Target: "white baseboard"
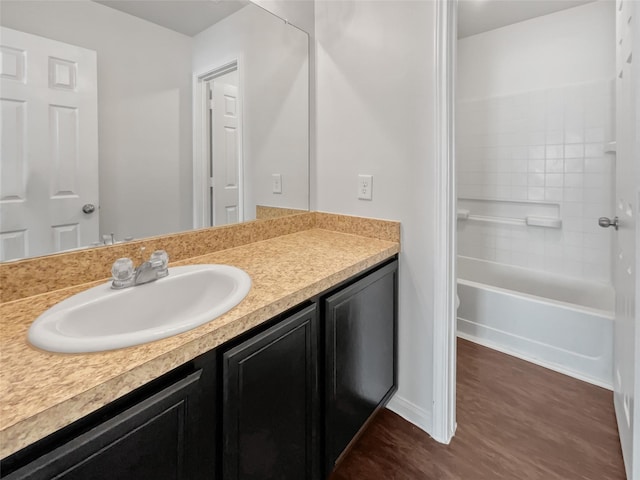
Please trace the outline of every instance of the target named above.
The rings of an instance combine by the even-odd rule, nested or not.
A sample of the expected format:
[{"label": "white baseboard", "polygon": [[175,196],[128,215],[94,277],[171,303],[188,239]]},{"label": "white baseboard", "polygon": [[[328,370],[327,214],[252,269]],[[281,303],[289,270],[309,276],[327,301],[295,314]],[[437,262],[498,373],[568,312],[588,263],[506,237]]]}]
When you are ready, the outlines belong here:
[{"label": "white baseboard", "polygon": [[397,394],[395,394],[389,402],[386,407],[424,431],[431,436],[432,428],[432,416],[430,411],[427,411]]},{"label": "white baseboard", "polygon": [[546,362],[536,358],[525,355],[488,340],[458,331],[457,336],[461,338],[509,355],[529,362],[540,366],[586,382],[609,390],[613,390],[613,385],[603,382],[551,363]]}]

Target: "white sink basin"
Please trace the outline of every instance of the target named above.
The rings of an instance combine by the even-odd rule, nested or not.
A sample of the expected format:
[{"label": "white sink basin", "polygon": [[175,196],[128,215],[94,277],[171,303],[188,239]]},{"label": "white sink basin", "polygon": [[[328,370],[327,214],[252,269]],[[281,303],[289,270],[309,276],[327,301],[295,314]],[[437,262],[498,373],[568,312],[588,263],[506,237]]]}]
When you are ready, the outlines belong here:
[{"label": "white sink basin", "polygon": [[94,352],[122,348],[165,338],[194,328],[210,321],[232,309],[244,299],[251,287],[251,280],[247,273],[235,267],[224,265],[195,265],[170,268],[168,276],[150,283],[120,290],[111,289],[111,282],[90,289],[68,298],[49,309],[36,319],[29,329],[28,338],[31,344],[42,349],[55,352],[70,353]]}]

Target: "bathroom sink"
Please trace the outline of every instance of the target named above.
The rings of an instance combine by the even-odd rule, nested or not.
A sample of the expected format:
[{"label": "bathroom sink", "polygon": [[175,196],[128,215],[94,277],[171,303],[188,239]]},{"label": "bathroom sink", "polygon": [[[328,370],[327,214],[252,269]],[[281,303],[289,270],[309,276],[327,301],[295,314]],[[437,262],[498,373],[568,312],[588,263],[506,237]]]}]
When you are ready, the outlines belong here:
[{"label": "bathroom sink", "polygon": [[53,352],[72,353],[94,352],[128,347],[164,338],[187,331],[210,321],[232,309],[244,299],[251,287],[251,280],[247,272],[231,266],[206,264],[169,268],[169,275],[154,282],[120,290],[111,290],[111,282],[90,289],[68,298],[52,307],[35,320],[29,330],[28,339],[31,344],[39,348]]}]

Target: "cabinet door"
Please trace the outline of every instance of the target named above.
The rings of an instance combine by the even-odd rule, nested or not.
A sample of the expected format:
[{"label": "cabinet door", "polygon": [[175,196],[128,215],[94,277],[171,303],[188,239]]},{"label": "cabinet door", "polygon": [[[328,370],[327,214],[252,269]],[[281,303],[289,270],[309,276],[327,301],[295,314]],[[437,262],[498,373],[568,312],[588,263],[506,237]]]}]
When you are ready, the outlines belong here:
[{"label": "cabinet door", "polygon": [[36,480],[62,479],[67,480],[140,480],[144,479],[163,480],[213,478],[214,465],[210,465],[210,475],[206,470],[208,466],[198,464],[195,455],[199,453],[191,426],[197,421],[197,412],[193,407],[199,400],[195,398],[200,393],[202,370],[198,370],[150,397],[7,476],[7,480],[25,479]]},{"label": "cabinet door", "polygon": [[324,303],[325,321],[325,402],[326,406],[325,429],[325,465],[327,473],[331,471],[340,455],[374,411],[388,400],[396,388],[396,338],[397,260],[325,299]]},{"label": "cabinet door", "polygon": [[318,460],[316,452],[318,394],[317,389],[317,357],[316,310],[314,305],[288,318],[223,354],[223,468],[225,480],[265,480],[269,479],[288,480],[300,480],[317,478]]}]

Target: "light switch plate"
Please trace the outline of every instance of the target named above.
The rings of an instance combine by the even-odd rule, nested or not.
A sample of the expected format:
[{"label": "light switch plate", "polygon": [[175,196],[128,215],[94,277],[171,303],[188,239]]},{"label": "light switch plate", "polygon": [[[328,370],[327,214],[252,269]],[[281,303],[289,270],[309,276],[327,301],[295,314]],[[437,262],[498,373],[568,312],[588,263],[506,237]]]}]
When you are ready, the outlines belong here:
[{"label": "light switch plate", "polygon": [[275,194],[281,194],[282,192],[282,175],[280,174],[272,174],[272,192]]}]

